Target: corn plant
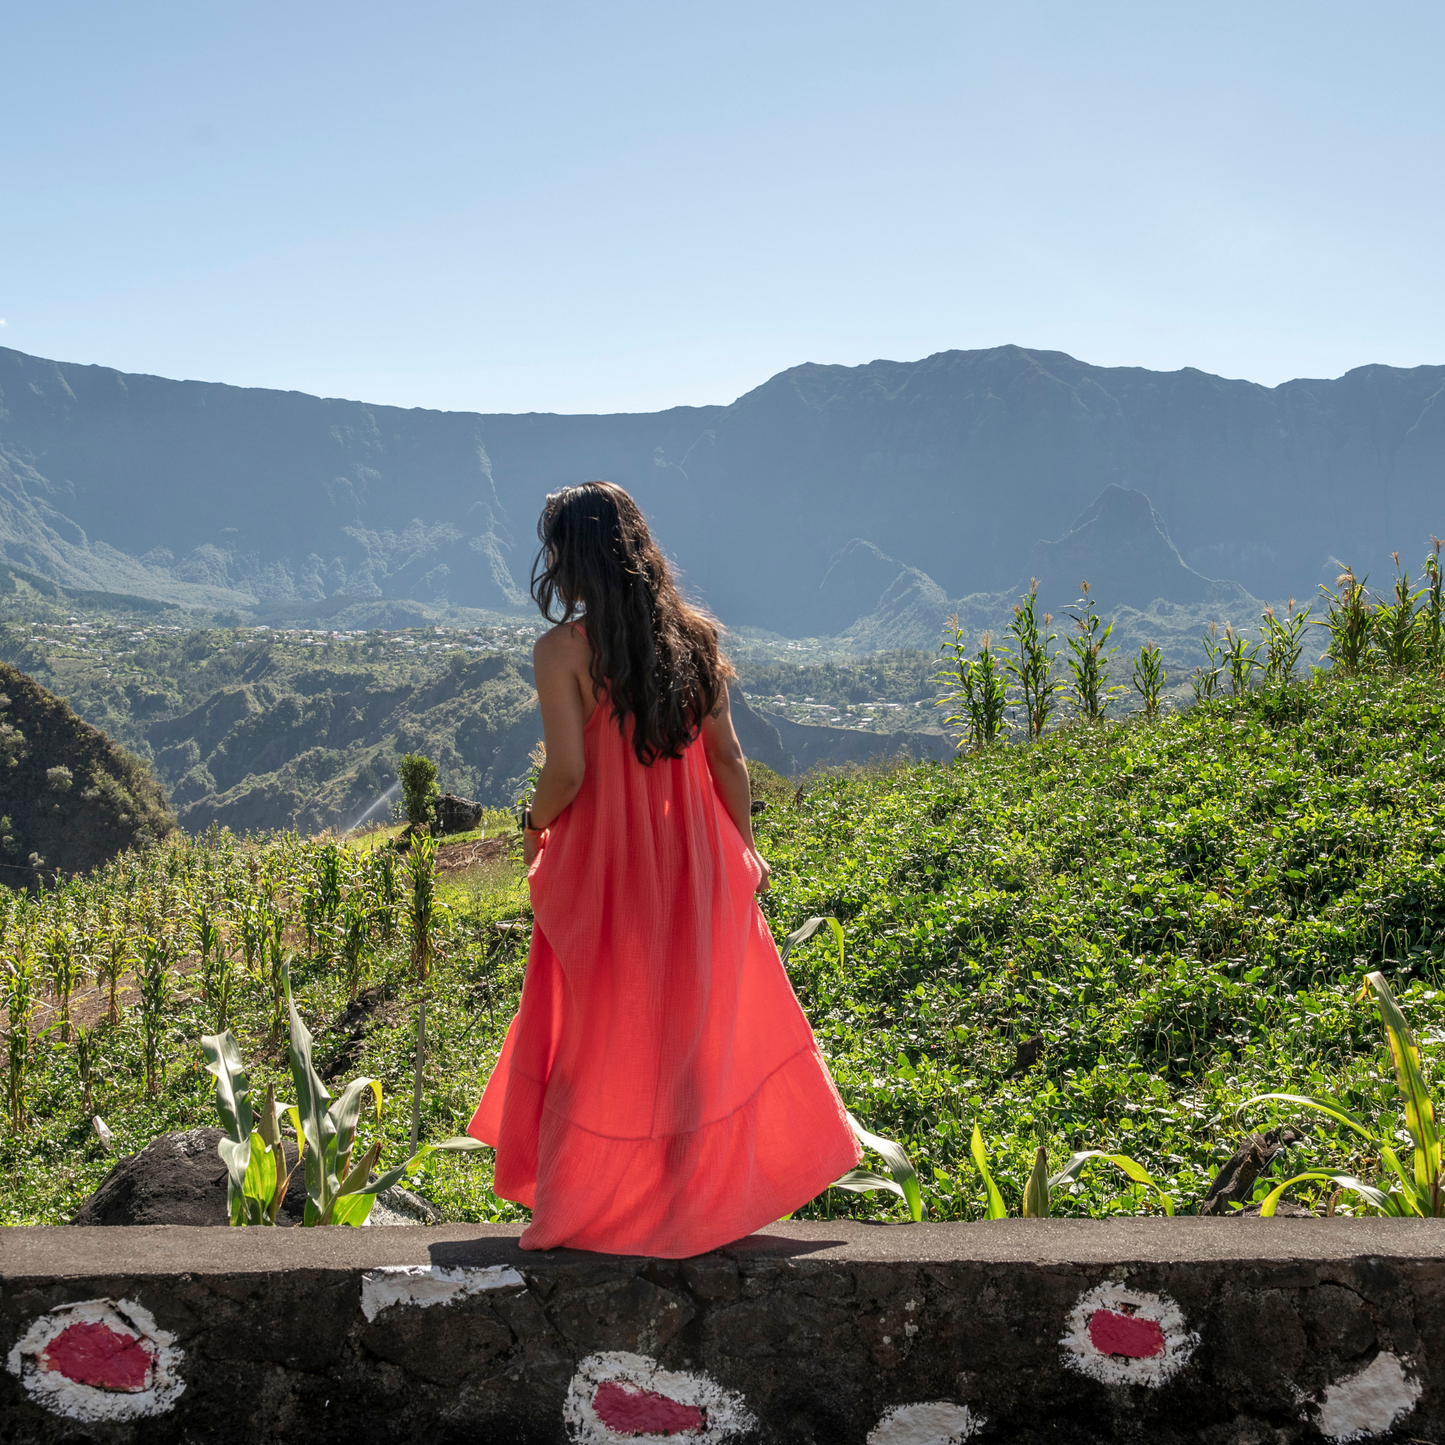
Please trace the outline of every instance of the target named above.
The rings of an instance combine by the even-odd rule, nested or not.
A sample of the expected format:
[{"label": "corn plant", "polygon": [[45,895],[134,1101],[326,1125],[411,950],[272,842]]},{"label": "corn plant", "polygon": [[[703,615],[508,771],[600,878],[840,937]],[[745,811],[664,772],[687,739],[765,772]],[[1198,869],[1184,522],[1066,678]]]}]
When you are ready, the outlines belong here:
[{"label": "corn plant", "polygon": [[855,1136],[861,1144],[879,1154],[887,1165],[889,1172],[887,1176],[862,1168],[855,1168],[834,1182],[831,1187],[857,1193],[885,1190],[894,1193],[904,1200],[913,1223],[921,1222],[925,1210],[916,1172],[901,1144],[870,1132],[850,1113],[846,1116]]},{"label": "corn plant", "polygon": [[1365,585],[1367,579],[1357,580],[1351,568],[1347,567],[1337,579],[1335,591],[1322,584],[1320,588],[1327,606],[1326,616],[1316,622],[1327,630],[1330,642],[1320,660],[1328,657],[1334,666],[1347,674],[1356,672],[1367,663],[1374,637],[1377,620],[1373,600]]},{"label": "corn plant", "polygon": [[371,914],[362,897],[354,893],[344,903],[337,925],[338,947],[349,1001],[355,1001],[360,991],[370,950],[370,930]]},{"label": "corn plant", "polygon": [[1431,537],[1432,546],[1424,565],[1426,584],[1424,590],[1425,602],[1421,609],[1422,650],[1426,661],[1432,665],[1440,663],[1442,648],[1442,572],[1440,558],[1442,539]]},{"label": "corn plant", "polygon": [[171,964],[172,941],[162,936],[147,935],[142,941],[142,956],[138,967],[144,1075],[147,1092],[153,1096],[158,1094],[165,1071],[161,1045],[173,987]]},{"label": "corn plant", "polygon": [[546,762],[546,749],[544,740],[539,740],[529,753],[529,770],[524,780],[517,799],[519,810],[529,806],[542,770]]},{"label": "corn plant", "polygon": [[1237,698],[1245,696],[1251,689],[1252,673],[1265,665],[1257,661],[1262,642],[1247,643],[1241,634],[1236,633],[1230,623],[1225,624],[1222,655],[1224,672],[1230,683],[1231,694]]},{"label": "corn plant", "polygon": [[419,829],[413,836],[406,866],[409,884],[410,959],[416,981],[424,983],[429,976],[433,954],[433,932],[436,906],[435,841],[428,832]]},{"label": "corn plant", "polygon": [[343,1224],[364,1225],[377,1195],[396,1184],[433,1152],[474,1152],[486,1147],[468,1136],[453,1137],[434,1145],[422,1145],[409,1159],[373,1180],[369,1177],[380,1157],[381,1141],[374,1141],[354,1164],[351,1157],[364,1094],[369,1090],[374,1097],[376,1118],[380,1118],[383,1092],[379,1081],[363,1078],[348,1084],[334,1101],[315,1069],[311,1057],[312,1040],[291,998],[288,974],[287,997],[290,1020],[290,1064],[298,1102],[288,1110],[298,1138],[307,1191],[305,1225]]},{"label": "corn plant", "polygon": [[233,945],[219,937],[212,950],[212,965],[207,986],[207,995],[213,1009],[217,1030],[224,1030],[227,1026],[232,1007],[236,978],[236,953]]},{"label": "corn plant", "polygon": [[52,985],[58,1003],[59,1023],[59,1037],[62,1043],[71,1042],[71,1005],[74,989],[86,976],[85,959],[77,931],[70,919],[62,919],[51,928],[46,939],[46,959]]},{"label": "corn plant", "polygon": [[30,1029],[36,1010],[36,961],[29,947],[21,940],[13,947],[0,978],[1,999],[6,1011],[6,1061],[7,1065],[6,1094],[7,1111],[12,1131],[19,1133],[29,1128],[28,1084],[34,1040]]},{"label": "corn plant", "polygon": [[316,871],[316,892],[320,924],[329,925],[335,918],[342,902],[343,882],[343,854],[335,843],[328,841],[322,848]]},{"label": "corn plant", "polygon": [[825,926],[831,931],[838,951],[838,967],[841,974],[845,965],[844,931],[840,922],[835,916],[811,916],[796,930],[786,936],[780,955],[782,964],[786,967],[791,952],[797,945],[810,939]]},{"label": "corn plant", "polygon": [[225,1137],[218,1142],[218,1152],[227,1170],[229,1219],[231,1226],[274,1226],[290,1179],[279,1129],[279,1117],[286,1106],[277,1104],[273,1086],[269,1086],[258,1119],[252,1112],[249,1079],[233,1035],[228,1029],[200,1039],[207,1071],[216,1078],[216,1103]]},{"label": "corn plant", "polygon": [[1286,1189],[1305,1181],[1327,1182],[1362,1199],[1367,1213],[1399,1217],[1440,1217],[1445,1214],[1445,1196],[1442,1192],[1442,1151],[1430,1095],[1422,1073],[1419,1050],[1403,1014],[1383,975],[1377,971],[1367,974],[1358,996],[1362,1000],[1373,995],[1403,1106],[1405,1126],[1413,1146],[1412,1168],[1406,1169],[1396,1152],[1393,1130],[1380,1124],[1370,1127],[1342,1101],[1330,1095],[1322,1098],[1288,1093],[1269,1093],[1250,1098],[1241,1108],[1270,1100],[1289,1103],[1319,1111],[1363,1138],[1369,1154],[1379,1157],[1396,1179],[1386,1190],[1347,1173],[1325,1169],[1308,1170],[1278,1184],[1262,1202],[1260,1215],[1272,1218]]},{"label": "corn plant", "polygon": [[307,953],[311,956],[315,956],[321,919],[321,904],[319,891],[312,882],[301,889],[302,914],[304,923]]},{"label": "corn plant", "polygon": [[264,982],[265,956],[265,942],[270,929],[270,912],[267,899],[258,895],[254,895],[241,904],[238,915],[243,956],[247,973]]},{"label": "corn plant", "polygon": [[107,991],[107,1023],[113,1027],[119,1024],[121,1017],[119,989],[121,979],[131,964],[133,957],[133,941],[127,921],[120,909],[108,908],[102,916],[99,932],[97,954],[97,973],[103,976]]},{"label": "corn plant", "polygon": [[[1072,1154],[1062,1169],[1053,1175],[1049,1175],[1047,1148],[1039,1145],[1025,1190],[1021,1218],[1045,1218],[1050,1216],[1053,1192],[1061,1186],[1073,1182],[1087,1163],[1096,1159],[1113,1166],[1125,1174],[1131,1181],[1155,1192],[1166,1215],[1174,1216],[1173,1199],[1152,1177],[1144,1167],[1128,1156],[1096,1150],[1087,1150]],[[984,1142],[979,1127],[974,1123],[970,1145],[970,1154],[984,1184],[987,1198],[985,1218],[991,1220],[1009,1218],[1005,1203],[988,1167]]]},{"label": "corn plant", "polygon": [[1189,680],[1196,704],[1207,702],[1221,692],[1220,681],[1224,664],[1224,647],[1218,638],[1217,623],[1212,622],[1202,641],[1208,665],[1197,667]]},{"label": "corn plant", "polygon": [[279,1043],[285,1026],[286,981],[293,955],[283,947],[284,916],[276,914],[263,944],[263,954],[265,962],[265,980],[269,995],[268,1041],[273,1046]]},{"label": "corn plant", "polygon": [[1411,592],[1408,574],[1399,570],[1399,554],[1392,554],[1397,570],[1393,586],[1393,602],[1381,602],[1377,610],[1376,633],[1379,650],[1386,664],[1395,671],[1405,671],[1419,663],[1424,653],[1421,630],[1417,625],[1416,606],[1427,589],[1421,588]]},{"label": "corn plant", "polygon": [[94,1030],[78,1025],[74,1029],[74,1048],[77,1072],[82,1088],[82,1100],[86,1116],[90,1117],[95,1113],[94,1086],[99,1061],[98,1040]]},{"label": "corn plant", "polygon": [[382,942],[389,943],[394,939],[400,898],[398,875],[398,856],[391,847],[376,849],[369,863],[368,891],[374,900],[372,917]]},{"label": "corn plant", "polygon": [[1284,618],[1278,617],[1272,607],[1265,607],[1262,619],[1262,629],[1266,660],[1263,680],[1266,687],[1286,685],[1293,681],[1294,671],[1303,648],[1303,639],[1311,608],[1296,613],[1294,600],[1290,598]]},{"label": "corn plant", "polygon": [[[1041,635],[1036,609],[1037,599],[1037,579],[1032,579],[1030,590],[1014,608],[1009,628],[1015,640],[1016,654],[1007,664],[1007,671],[1017,684],[1030,738],[1040,738],[1057,705],[1061,683],[1052,679],[1053,665],[1059,653],[1048,646],[1057,640],[1056,634]],[[1044,629],[1052,623],[1052,615],[1045,613],[1043,619]]]},{"label": "corn plant", "polygon": [[1162,662],[1162,654],[1157,646],[1146,643],[1141,645],[1138,657],[1134,660],[1132,672],[1133,685],[1140,696],[1145,717],[1152,720],[1160,714],[1161,695],[1167,675]]},{"label": "corn plant", "polygon": [[194,904],[193,919],[194,938],[203,993],[208,1002],[213,1002],[213,992],[215,985],[212,975],[212,956],[220,944],[220,935],[209,900],[203,897]]},{"label": "corn plant", "polygon": [[945,720],[945,725],[966,728],[968,741],[975,747],[983,747],[997,740],[1004,728],[1007,702],[1007,648],[993,646],[990,633],[984,632],[976,658],[967,657],[966,632],[956,615],[945,630],[952,635],[945,640],[941,650],[949,656],[936,678],[946,688],[940,699],[941,705],[955,709]]},{"label": "corn plant", "polygon": [[1104,649],[1115,624],[1103,625],[1089,591],[1089,584],[1085,580],[1081,585],[1081,596],[1075,607],[1080,610],[1067,613],[1075,623],[1076,634],[1065,639],[1069,653],[1065,663],[1072,678],[1069,689],[1076,712],[1091,722],[1101,721],[1115,690],[1109,686],[1108,658],[1116,649]]}]

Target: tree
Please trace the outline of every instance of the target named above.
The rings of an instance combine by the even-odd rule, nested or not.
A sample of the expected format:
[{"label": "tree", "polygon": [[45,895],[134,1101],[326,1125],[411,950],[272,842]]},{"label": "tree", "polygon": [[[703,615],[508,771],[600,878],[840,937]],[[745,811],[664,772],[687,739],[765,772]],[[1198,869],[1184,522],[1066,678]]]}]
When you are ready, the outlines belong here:
[{"label": "tree", "polygon": [[402,791],[402,807],[404,816],[409,823],[418,827],[429,824],[433,819],[435,801],[439,794],[436,764],[424,756],[409,753],[400,759],[399,772]]}]

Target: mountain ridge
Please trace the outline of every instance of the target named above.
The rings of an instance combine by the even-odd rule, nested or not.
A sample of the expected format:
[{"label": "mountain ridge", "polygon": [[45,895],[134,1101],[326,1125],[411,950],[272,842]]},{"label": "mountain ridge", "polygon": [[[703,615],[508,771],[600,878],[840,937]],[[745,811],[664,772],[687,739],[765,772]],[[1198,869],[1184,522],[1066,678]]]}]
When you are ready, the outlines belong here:
[{"label": "mountain ridge", "polygon": [[445,412],[154,377],[45,360],[0,347],[0,553],[5,561],[58,582],[217,609],[336,596],[512,610],[524,604],[534,518],[548,489],[606,475],[635,493],[689,587],[726,621],[796,636],[848,630],[818,595],[834,556],[855,538],[935,581],[948,598],[1000,591],[1026,573],[1034,545],[1063,535],[1109,484],[1146,494],[1191,572],[1238,582],[1253,596],[1306,595],[1339,557],[1376,572],[1445,528],[1437,495],[1445,458],[1445,367],[1360,366],[1335,379],[1300,378],[1271,387],[1190,369],[1099,368],[1060,352],[1009,346],[852,367],[802,362],[723,405],[611,414]]}]

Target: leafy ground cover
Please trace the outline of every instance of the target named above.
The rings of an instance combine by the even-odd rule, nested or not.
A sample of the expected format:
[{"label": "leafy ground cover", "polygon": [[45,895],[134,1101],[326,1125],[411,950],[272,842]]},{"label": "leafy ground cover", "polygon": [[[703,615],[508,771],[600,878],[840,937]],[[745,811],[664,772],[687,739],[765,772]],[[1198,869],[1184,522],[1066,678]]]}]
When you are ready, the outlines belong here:
[{"label": "leafy ground cover", "polygon": [[[1145,720],[1061,727],[1028,746],[993,746],[953,762],[810,778],[801,795],[768,778],[758,838],[775,871],[764,911],[779,939],[810,915],[835,914],[846,927],[842,965],[826,929],[792,951],[788,967],[852,1112],[877,1133],[903,1141],[918,1167],[929,1218],[979,1219],[986,1201],[968,1146],[976,1122],[1010,1211],[1016,1213],[1040,1143],[1056,1167],[1076,1148],[1115,1151],[1137,1158],[1187,1211],[1246,1128],[1298,1115],[1241,1103],[1271,1089],[1338,1095],[1394,1133],[1404,1124],[1373,1012],[1352,999],[1365,972],[1380,968],[1396,991],[1433,1074],[1445,1036],[1445,834],[1438,802],[1445,765],[1445,693],[1433,671],[1330,676]],[[423,1075],[422,1139],[439,1139],[465,1128],[519,994],[530,920],[515,852],[443,880],[431,978],[422,986],[411,968],[403,885],[386,881],[387,853],[283,836],[246,844],[220,833],[169,842],[32,902],[6,895],[2,960],[34,965],[37,1006],[24,1097],[31,1121],[0,1139],[0,1222],[63,1222],[112,1162],[89,1130],[84,1081],[123,1151],[161,1131],[214,1121],[198,1038],[217,1026],[219,964],[196,951],[203,908],[235,960],[231,1024],[260,1087],[288,1086],[266,965],[245,962],[245,918],[260,898],[281,920],[301,1009],[336,1085],[363,1073],[383,1081],[383,1162],[406,1157],[417,999],[427,989],[429,1049]],[[177,981],[148,1005],[133,978],[146,950],[122,960],[124,1014],[114,1027],[102,1022],[107,985],[76,985],[72,1014],[91,1028],[84,1050],[55,1030],[55,939],[72,940],[82,974],[105,956],[118,920],[125,938],[169,940]],[[418,1185],[456,1219],[511,1219],[522,1212],[490,1196],[490,1156],[427,1163]],[[1119,1174],[1099,1169],[1056,1192],[1052,1212],[1104,1215],[1158,1207]],[[1280,1169],[1326,1164],[1374,1180],[1381,1163],[1356,1149],[1357,1136],[1316,1119]],[[896,1216],[893,1197],[828,1192],[806,1214]],[[366,915],[365,960],[354,1002],[343,956],[347,908]],[[147,1016],[151,1019],[154,1089],[146,1087]]]}]

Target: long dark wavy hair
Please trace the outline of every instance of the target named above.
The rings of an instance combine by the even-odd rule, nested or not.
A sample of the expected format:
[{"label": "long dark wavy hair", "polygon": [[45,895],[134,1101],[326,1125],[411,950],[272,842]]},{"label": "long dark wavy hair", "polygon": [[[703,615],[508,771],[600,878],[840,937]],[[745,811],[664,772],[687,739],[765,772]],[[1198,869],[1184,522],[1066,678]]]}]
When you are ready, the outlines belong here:
[{"label": "long dark wavy hair", "polygon": [[633,719],[633,749],[644,766],[664,758],[677,758],[697,736],[704,719],[716,707],[734,670],[720,650],[718,623],[684,599],[635,502],[625,490],[607,481],[592,481],[549,494],[537,527],[541,547],[532,569],[531,593],[549,623],[580,621],[592,646],[591,678],[599,692],[605,686],[618,727]]}]

